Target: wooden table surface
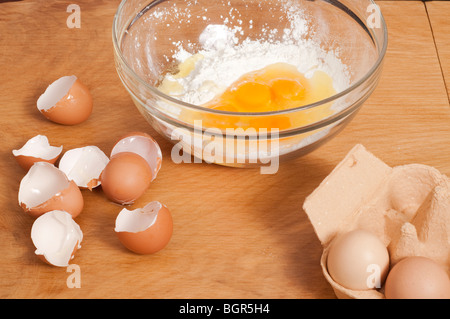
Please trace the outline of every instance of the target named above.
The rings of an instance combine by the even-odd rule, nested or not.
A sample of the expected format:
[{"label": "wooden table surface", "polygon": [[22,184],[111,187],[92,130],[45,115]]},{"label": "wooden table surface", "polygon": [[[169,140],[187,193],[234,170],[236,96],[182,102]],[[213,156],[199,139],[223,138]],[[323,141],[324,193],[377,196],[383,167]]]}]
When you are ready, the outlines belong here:
[{"label": "wooden table surface", "polygon": [[[377,89],[347,128],[334,139],[309,155],[282,164],[276,175],[261,175],[258,169],[237,169],[205,164],[175,164],[170,159],[171,144],[153,131],[140,115],[120,82],[114,67],[111,34],[112,18],[120,1],[77,1],[82,10],[81,29],[67,29],[67,1],[41,1],[0,2],[0,261],[0,298],[335,298],[334,293],[322,275],[319,263],[321,246],[302,208],[303,201],[354,145],[359,142],[390,165],[421,163],[433,166],[450,176],[450,20],[450,2],[378,1],[389,28],[389,44],[382,77]],[[139,207],[152,200],[159,200],[168,206],[174,218],[174,232],[170,244],[157,254],[144,256],[133,254],[122,247],[113,231],[115,219],[121,207],[108,201],[99,188],[93,191],[83,190],[85,209],[76,219],[84,233],[84,240],[72,263],[80,267],[81,288],[67,287],[68,269],[49,266],[35,256],[30,234],[33,219],[24,213],[18,205],[17,195],[20,181],[25,173],[15,162],[11,151],[20,147],[31,137],[38,134],[47,135],[53,145],[63,145],[65,150],[88,145],[96,145],[109,154],[115,140],[124,133],[138,130],[149,132],[160,143],[165,159],[160,173],[147,192],[133,207]],[[76,74],[91,89],[95,110],[87,122],[68,128],[49,122],[35,108],[37,98],[51,82],[63,75]]]}]

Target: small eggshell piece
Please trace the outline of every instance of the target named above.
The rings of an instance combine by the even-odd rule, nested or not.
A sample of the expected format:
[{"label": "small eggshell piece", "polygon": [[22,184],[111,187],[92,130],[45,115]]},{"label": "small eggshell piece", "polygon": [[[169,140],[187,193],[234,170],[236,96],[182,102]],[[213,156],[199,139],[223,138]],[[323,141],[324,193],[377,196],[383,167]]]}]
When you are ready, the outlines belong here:
[{"label": "small eggshell piece", "polygon": [[26,213],[35,218],[49,211],[56,210],[63,210],[71,214],[73,218],[80,214],[84,205],[84,201],[80,189],[73,181],[69,181],[64,173],[53,165],[45,162],[36,162],[22,179],[20,183],[18,196],[19,204]]},{"label": "small eggshell piece", "polygon": [[431,259],[419,256],[410,256],[402,259],[397,263],[393,267],[388,274],[385,285],[385,295],[387,299],[450,299],[450,280],[448,274],[442,266]]},{"label": "small eggshell piece", "polygon": [[17,150],[13,150],[12,152],[16,160],[22,168],[28,171],[32,165],[36,162],[47,162],[53,164],[57,161],[61,153],[63,148],[62,146],[56,147],[49,144],[48,138],[44,135],[37,135],[27,141],[21,148]]},{"label": "small eggshell piece", "polygon": [[141,208],[130,211],[125,208],[119,213],[116,219],[115,231],[121,243],[130,250],[138,254],[153,254],[163,249],[169,242],[171,238],[173,230],[173,222],[171,214],[166,206],[156,201],[154,201]]},{"label": "small eggshell piece", "polygon": [[107,198],[114,202],[121,204],[130,204],[144,194],[151,182],[152,174],[149,166],[143,157],[131,152],[122,152],[116,154],[111,157],[109,162],[106,166],[101,175],[100,179],[103,191]]},{"label": "small eggshell piece", "polygon": [[70,76],[63,76],[48,86],[44,93],[39,98],[37,102],[37,108],[46,118],[56,123],[67,125],[74,125],[79,124],[88,119],[93,109],[93,100],[89,89],[74,75]]},{"label": "small eggshell piece", "polygon": [[65,173],[69,179],[74,181],[79,187],[91,189],[100,185],[100,176],[103,170],[109,161],[109,159],[101,149],[96,146],[86,146],[84,147],[72,149],[64,153],[59,163],[59,169]]},{"label": "small eggshell piece", "polygon": [[59,267],[67,267],[71,259],[73,259],[75,252],[81,247],[81,243],[83,238],[83,234],[79,226],[68,212],[58,210],[54,210],[46,213],[37,218],[32,225],[31,234],[31,238],[33,243],[36,248],[35,254],[39,256],[43,260],[49,264]]},{"label": "small eggshell piece", "polygon": [[121,152],[132,152],[137,154],[143,157],[147,162],[151,169],[152,173],[152,181],[155,179],[161,167],[162,163],[162,153],[158,143],[152,138],[149,134],[141,132],[132,132],[123,136],[114,146],[111,152],[111,156]]},{"label": "small eggshell piece", "polygon": [[[389,269],[389,254],[387,249],[378,237],[370,232],[363,230],[354,230],[338,236],[332,241],[328,254],[327,261],[327,268],[330,275],[335,282],[346,288],[356,290],[366,290],[379,287],[383,284]],[[372,278],[374,276],[380,278]]]}]

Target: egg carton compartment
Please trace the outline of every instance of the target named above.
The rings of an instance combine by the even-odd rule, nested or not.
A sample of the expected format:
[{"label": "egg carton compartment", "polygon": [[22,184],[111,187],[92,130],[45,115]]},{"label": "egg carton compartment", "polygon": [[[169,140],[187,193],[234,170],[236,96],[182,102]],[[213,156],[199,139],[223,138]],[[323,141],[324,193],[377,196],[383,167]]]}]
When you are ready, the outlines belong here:
[{"label": "egg carton compartment", "polygon": [[331,242],[338,236],[356,229],[366,230],[376,235],[388,249],[390,260],[390,269],[405,256],[422,256],[432,259],[444,267],[448,275],[450,271],[449,241],[450,227],[450,179],[433,167],[420,164],[411,164],[393,167],[389,166],[369,152],[359,144],[354,147],[336,167],[306,199],[303,208],[311,222],[324,249],[320,262],[325,278],[329,282],[338,298],[376,299],[385,298],[383,285],[380,289],[357,290],[347,289],[332,279],[327,268],[327,258]]}]

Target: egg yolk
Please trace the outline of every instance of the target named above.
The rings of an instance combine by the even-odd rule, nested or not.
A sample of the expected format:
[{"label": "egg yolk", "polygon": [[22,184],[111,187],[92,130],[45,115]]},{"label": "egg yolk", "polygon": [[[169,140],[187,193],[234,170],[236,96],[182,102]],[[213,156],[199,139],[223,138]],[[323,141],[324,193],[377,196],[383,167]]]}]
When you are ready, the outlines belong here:
[{"label": "egg yolk", "polygon": [[[331,78],[325,73],[317,70],[311,78],[307,78],[292,65],[285,63],[275,63],[261,69],[243,75],[222,93],[204,106],[209,108],[226,111],[239,112],[266,112],[290,109],[316,102],[329,97],[336,93],[333,87]],[[318,108],[290,114],[268,117],[259,117],[251,121],[254,128],[266,127],[284,129],[294,126],[307,124],[318,120],[332,114],[329,104]]]},{"label": "egg yolk", "polygon": [[331,78],[325,73],[320,71],[316,71],[312,78],[308,79],[293,66],[286,63],[275,63],[256,71],[245,74],[236,81],[219,96],[204,105],[211,108],[225,110],[229,108],[234,111],[247,112],[260,112],[281,110],[304,105],[318,101],[335,93],[332,84]]}]

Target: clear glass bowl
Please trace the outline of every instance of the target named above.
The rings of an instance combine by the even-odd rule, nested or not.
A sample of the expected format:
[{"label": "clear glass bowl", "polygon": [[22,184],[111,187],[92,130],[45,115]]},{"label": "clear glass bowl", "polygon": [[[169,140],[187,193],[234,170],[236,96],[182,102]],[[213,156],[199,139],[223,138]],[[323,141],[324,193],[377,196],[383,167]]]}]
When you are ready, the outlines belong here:
[{"label": "clear glass bowl", "polygon": [[[301,156],[313,150],[333,137],[348,124],[375,88],[379,79],[387,46],[387,30],[383,17],[372,0],[326,0],[322,1],[292,0],[216,0],[175,1],[171,0],[123,0],[114,18],[112,31],[116,69],[122,82],[142,115],[161,134],[173,142],[172,160],[185,162],[202,160],[209,162],[230,166],[246,167],[251,166],[265,166],[274,161],[280,161]],[[174,56],[180,45],[194,53],[202,48],[199,42],[200,35],[209,24],[223,25],[240,30],[236,46],[249,39],[270,42],[283,41],[283,36],[289,35],[289,39],[292,43],[311,41],[322,50],[338,58],[345,67],[348,83],[333,96],[311,104],[280,111],[247,113],[216,110],[184,102],[161,92],[157,87],[165,74],[176,66],[177,62]],[[288,118],[291,125],[280,129],[269,123],[279,123]],[[254,123],[267,123],[267,129],[254,128]],[[300,29],[294,18],[300,15],[302,24]],[[325,108],[333,112],[318,112]],[[313,114],[325,114],[320,117]],[[303,58],[299,53],[298,60]]]}]

